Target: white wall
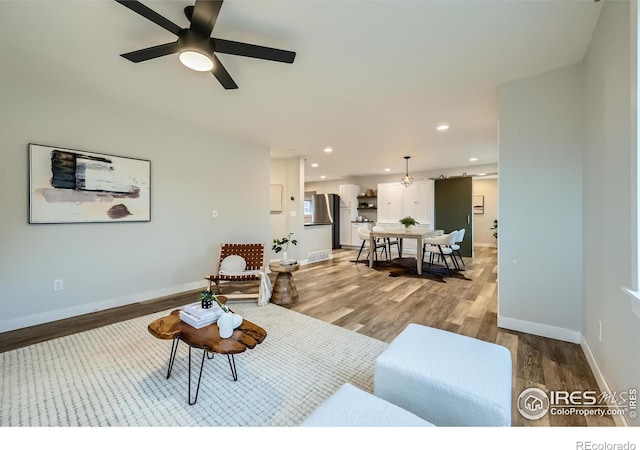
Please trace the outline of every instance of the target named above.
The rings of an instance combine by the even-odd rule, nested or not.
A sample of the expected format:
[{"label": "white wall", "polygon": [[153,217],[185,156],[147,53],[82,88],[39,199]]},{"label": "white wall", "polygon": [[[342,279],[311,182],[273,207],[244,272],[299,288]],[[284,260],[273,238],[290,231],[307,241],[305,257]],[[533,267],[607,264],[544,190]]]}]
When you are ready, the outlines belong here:
[{"label": "white wall", "polygon": [[[269,242],[269,151],[267,147],[227,138],[181,123],[138,112],[46,84],[46,77],[29,83],[0,71],[0,131],[2,162],[0,166],[0,204],[2,212],[0,229],[0,332],[204,286],[203,276],[212,273],[217,264],[219,244],[225,242]],[[70,224],[28,224],[28,169],[27,148],[29,142],[151,160],[151,223]],[[52,292],[53,279],[64,279],[64,290]],[[219,219],[212,219],[212,209],[218,209]]]},{"label": "white wall", "polygon": [[[293,233],[292,238],[298,240],[298,245],[294,246],[290,245],[288,249],[288,258],[301,260],[306,257],[306,243],[303,238],[304,226],[303,204],[304,196],[304,158],[298,157],[290,158],[275,158],[271,160],[270,184],[283,184],[283,210],[279,212],[271,212],[270,218],[271,234],[270,243],[275,238],[285,237],[289,232]],[[272,260],[280,259],[282,255],[273,253],[270,244],[268,258]]]},{"label": "white wall", "polygon": [[484,196],[484,214],[473,214],[473,241],[474,245],[495,247],[497,240],[493,237],[494,230],[492,230],[494,220],[498,218],[498,178],[491,179],[473,179],[473,195],[480,195]]},{"label": "white wall", "polygon": [[499,260],[499,309],[498,326],[575,342],[580,340],[582,305],[582,157],[584,146],[584,110],[582,65],[574,65],[536,76],[507,83],[500,87],[500,177],[499,190],[500,206],[498,254]]},{"label": "white wall", "polygon": [[[631,100],[637,93],[637,47],[630,42],[637,40],[637,13],[628,2],[605,2],[585,60],[587,112],[587,143],[584,158],[584,235],[583,239],[584,257],[583,283],[584,301],[582,332],[587,355],[593,357],[612,391],[623,392],[632,387],[640,388],[640,318],[632,313],[631,297],[621,291],[621,286],[637,288],[634,271],[637,267],[634,245],[637,241],[636,223],[637,207],[636,187],[637,147],[635,140],[637,129],[637,116],[630,108],[637,108],[636,102]],[[630,424],[640,425],[640,420],[627,417]],[[602,325],[602,340],[599,335],[599,321]]]}]

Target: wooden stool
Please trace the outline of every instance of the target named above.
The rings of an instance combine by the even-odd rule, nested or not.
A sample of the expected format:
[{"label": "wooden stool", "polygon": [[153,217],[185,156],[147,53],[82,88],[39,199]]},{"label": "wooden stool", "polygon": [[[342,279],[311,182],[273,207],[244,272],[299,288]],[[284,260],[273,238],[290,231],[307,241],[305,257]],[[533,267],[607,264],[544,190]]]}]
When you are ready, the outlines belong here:
[{"label": "wooden stool", "polygon": [[293,272],[299,270],[299,264],[283,265],[279,262],[271,262],[269,265],[270,270],[277,273],[276,279],[273,288],[271,302],[278,305],[289,305],[297,303],[298,299],[298,295],[292,273]]}]

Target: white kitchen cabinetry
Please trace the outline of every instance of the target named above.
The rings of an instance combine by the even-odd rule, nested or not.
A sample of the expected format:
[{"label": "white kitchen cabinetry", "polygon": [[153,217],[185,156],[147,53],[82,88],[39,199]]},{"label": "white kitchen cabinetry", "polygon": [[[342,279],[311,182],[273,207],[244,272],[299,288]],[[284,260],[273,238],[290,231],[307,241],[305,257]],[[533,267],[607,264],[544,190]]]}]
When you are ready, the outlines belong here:
[{"label": "white kitchen cabinetry", "polygon": [[377,214],[377,223],[397,223],[402,218],[403,208],[403,189],[406,189],[399,183],[384,183],[378,184],[377,193]]},{"label": "white kitchen cabinetry", "polygon": [[356,220],[358,213],[357,209],[358,203],[357,197],[360,195],[360,186],[356,185],[340,185],[339,189],[340,205],[340,245],[356,245],[352,243],[352,231],[351,222]]},{"label": "white kitchen cabinetry", "polygon": [[357,197],[361,194],[360,186],[356,185],[340,185],[339,188],[340,203],[340,207],[357,208],[358,204]]},{"label": "white kitchen cabinetry", "polygon": [[415,182],[405,189],[403,203],[404,208],[403,217],[410,216],[414,218],[420,225],[426,225],[429,229],[433,229],[433,210],[434,182],[430,180]]},{"label": "white kitchen cabinetry", "polygon": [[399,182],[395,183],[384,183],[378,184],[378,223],[383,224],[398,224],[399,220],[407,216],[411,216],[422,225],[426,225],[429,229],[433,229],[433,207],[434,183],[430,180],[417,181],[408,187],[402,186]]}]

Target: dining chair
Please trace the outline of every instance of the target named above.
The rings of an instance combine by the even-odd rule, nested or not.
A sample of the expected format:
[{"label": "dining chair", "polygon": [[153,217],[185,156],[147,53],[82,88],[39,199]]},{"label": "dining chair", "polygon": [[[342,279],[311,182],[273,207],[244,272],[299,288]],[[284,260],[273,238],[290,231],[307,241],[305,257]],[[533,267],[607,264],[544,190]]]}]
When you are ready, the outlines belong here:
[{"label": "dining chair", "polygon": [[[365,227],[358,227],[358,234],[362,242],[361,246],[356,259],[356,263],[359,263],[359,258],[362,252],[369,243],[370,239],[370,235],[371,231]],[[376,261],[378,260],[377,250],[382,249],[385,253],[387,261],[389,260],[389,256],[387,252],[387,248],[386,243],[376,238],[375,243],[374,253]]]},{"label": "dining chair", "polygon": [[456,260],[453,255],[453,250],[450,246],[454,244],[458,234],[457,230],[448,234],[427,238],[423,240],[423,261],[426,254],[429,253],[429,267],[433,266],[435,255],[439,255],[444,263],[450,275],[452,274],[451,269],[447,261],[446,256],[448,255],[452,261],[455,269],[459,268]]},{"label": "dining chair", "polygon": [[[392,258],[391,257],[391,246],[395,245],[397,249],[399,257],[400,257],[399,240],[398,238],[393,238],[385,237],[387,238],[383,238],[387,249],[388,255],[388,259]],[[384,231],[385,229],[384,227],[380,226],[374,226],[371,230],[375,232],[378,231]]]},{"label": "dining chair", "polygon": [[[455,257],[456,252],[459,258],[459,259],[463,266],[465,266],[466,265],[460,252],[460,245],[462,242],[464,238],[465,233],[465,229],[464,228],[457,231],[457,236],[455,240],[454,244],[451,245],[451,249],[453,250],[454,259]],[[457,267],[460,267],[459,263]]]}]

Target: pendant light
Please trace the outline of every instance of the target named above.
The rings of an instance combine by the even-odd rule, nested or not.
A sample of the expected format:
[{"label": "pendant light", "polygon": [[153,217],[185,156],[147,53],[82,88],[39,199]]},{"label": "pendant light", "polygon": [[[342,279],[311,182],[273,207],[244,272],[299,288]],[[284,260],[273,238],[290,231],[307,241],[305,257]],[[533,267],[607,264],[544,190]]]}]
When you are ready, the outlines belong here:
[{"label": "pendant light", "polygon": [[409,187],[413,182],[413,177],[409,176],[408,171],[408,161],[410,157],[411,156],[403,156],[406,161],[406,174],[402,177],[401,182],[402,186]]}]

